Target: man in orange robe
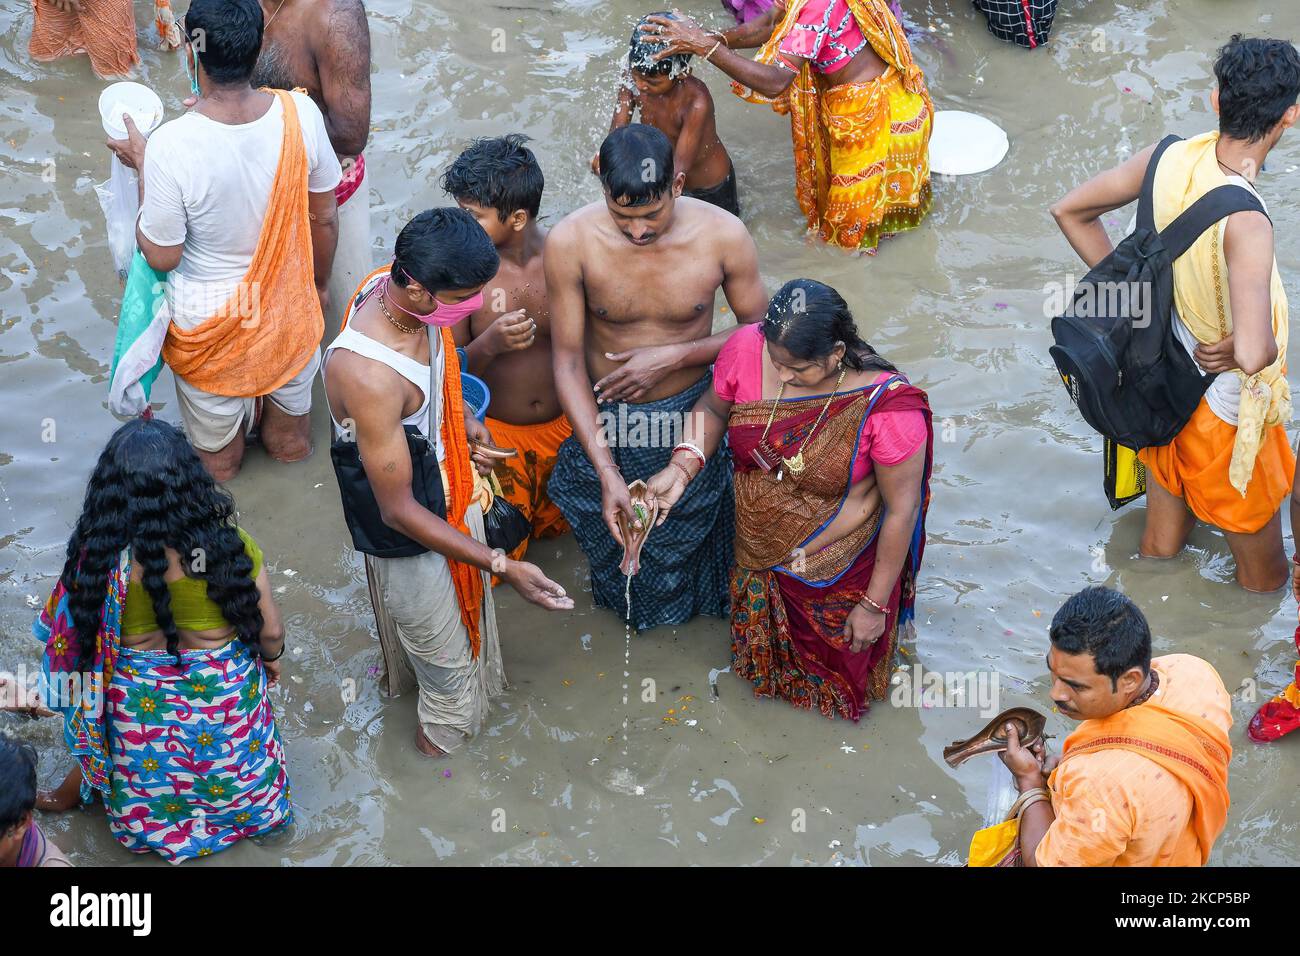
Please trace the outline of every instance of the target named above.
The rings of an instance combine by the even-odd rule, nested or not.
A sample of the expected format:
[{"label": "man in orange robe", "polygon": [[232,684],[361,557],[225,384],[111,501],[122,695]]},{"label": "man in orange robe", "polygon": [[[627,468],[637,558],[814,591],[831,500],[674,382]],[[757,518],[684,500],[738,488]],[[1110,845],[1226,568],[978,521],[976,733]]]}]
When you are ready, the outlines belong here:
[{"label": "man in orange robe", "polygon": [[1225,823],[1229,805],[1228,768],[1232,751],[1227,735],[1232,723],[1229,696],[1213,666],[1189,654],[1172,654],[1152,660],[1150,630],[1140,610],[1127,597],[1105,587],[1090,587],[1071,597],[1053,617],[1047,661],[1052,677],[1051,697],[1059,712],[1081,723],[1065,741],[1059,762],[1046,758],[1042,746],[1021,747],[1013,726],[1008,725],[1009,746],[1003,757],[1022,794],[1041,789],[1048,799],[1028,804],[1020,817],[1019,840],[1022,863],[1029,866],[1204,866]]}]

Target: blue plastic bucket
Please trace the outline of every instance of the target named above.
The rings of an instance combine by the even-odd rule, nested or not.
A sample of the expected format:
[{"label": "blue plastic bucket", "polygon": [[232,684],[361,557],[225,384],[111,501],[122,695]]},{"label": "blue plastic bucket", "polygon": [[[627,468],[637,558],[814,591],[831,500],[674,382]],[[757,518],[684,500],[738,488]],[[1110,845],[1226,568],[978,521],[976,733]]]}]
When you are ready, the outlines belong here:
[{"label": "blue plastic bucket", "polygon": [[483,380],[463,370],[461,375],[463,400],[480,422],[484,421],[490,402],[490,390]]}]

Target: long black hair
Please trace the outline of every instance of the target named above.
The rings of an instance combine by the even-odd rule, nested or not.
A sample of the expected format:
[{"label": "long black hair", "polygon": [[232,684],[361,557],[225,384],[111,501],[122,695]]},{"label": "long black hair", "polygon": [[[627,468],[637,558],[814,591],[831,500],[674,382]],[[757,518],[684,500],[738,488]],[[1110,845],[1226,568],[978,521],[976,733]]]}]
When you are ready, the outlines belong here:
[{"label": "long black hair", "polygon": [[208,595],[244,644],[257,647],[263,624],[258,590],[251,576],[253,565],[234,524],[234,502],[230,495],[216,485],[180,429],[159,420],[135,419],[120,427],[108,441],[89,480],[82,511],[69,542],[61,580],[68,593],[72,623],[80,641],[79,669],[84,670],[92,660],[109,576],[123,548],[130,546],[133,561],[142,567],[142,582],[150,597],[159,627],[165,633],[167,649],[180,665],[179,638],[164,577],[168,569],[167,547],[177,552],[187,576],[206,581]]},{"label": "long black hair", "polygon": [[771,298],[762,326],[766,341],[780,346],[797,359],[823,362],[840,342],[845,345],[844,364],[855,371],[878,370],[897,373],[898,369],[880,355],[860,337],[852,314],[845,300],[834,288],[815,280],[801,278],[788,281]]}]

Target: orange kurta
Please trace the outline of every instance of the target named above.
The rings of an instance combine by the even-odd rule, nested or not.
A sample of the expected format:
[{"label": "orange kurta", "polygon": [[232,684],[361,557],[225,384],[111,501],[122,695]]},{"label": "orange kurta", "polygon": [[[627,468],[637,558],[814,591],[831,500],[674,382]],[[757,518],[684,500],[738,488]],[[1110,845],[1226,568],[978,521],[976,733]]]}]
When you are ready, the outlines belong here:
[{"label": "orange kurta", "polygon": [[163,347],[163,358],[169,366],[191,386],[216,395],[246,398],[267,395],[290,381],[313,359],[324,332],[323,317],[314,281],[313,253],[308,206],[308,159],[296,107],[288,91],[274,90],[283,107],[284,135],[266,214],[250,266],[238,290],[210,317],[188,331],[171,322]]},{"label": "orange kurta", "polygon": [[1174,654],[1152,660],[1161,684],[1150,700],[1104,719],[1085,721],[1065,740],[1061,762],[1048,781],[1056,818],[1035,851],[1038,866],[1203,866],[1225,822],[1229,803],[1227,779],[1232,750],[1227,736],[1232,723],[1230,698],[1213,666],[1191,655]]}]

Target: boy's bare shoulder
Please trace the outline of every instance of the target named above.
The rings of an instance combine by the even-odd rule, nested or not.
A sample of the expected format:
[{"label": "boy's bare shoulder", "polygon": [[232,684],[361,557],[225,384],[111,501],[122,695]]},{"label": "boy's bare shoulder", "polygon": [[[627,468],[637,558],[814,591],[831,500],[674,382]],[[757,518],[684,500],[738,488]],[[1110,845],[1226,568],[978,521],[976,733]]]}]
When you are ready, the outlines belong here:
[{"label": "boy's bare shoulder", "polygon": [[714,103],[711,92],[706,84],[696,76],[685,77],[684,86],[689,98],[688,105],[693,109],[705,108],[712,111]]}]

